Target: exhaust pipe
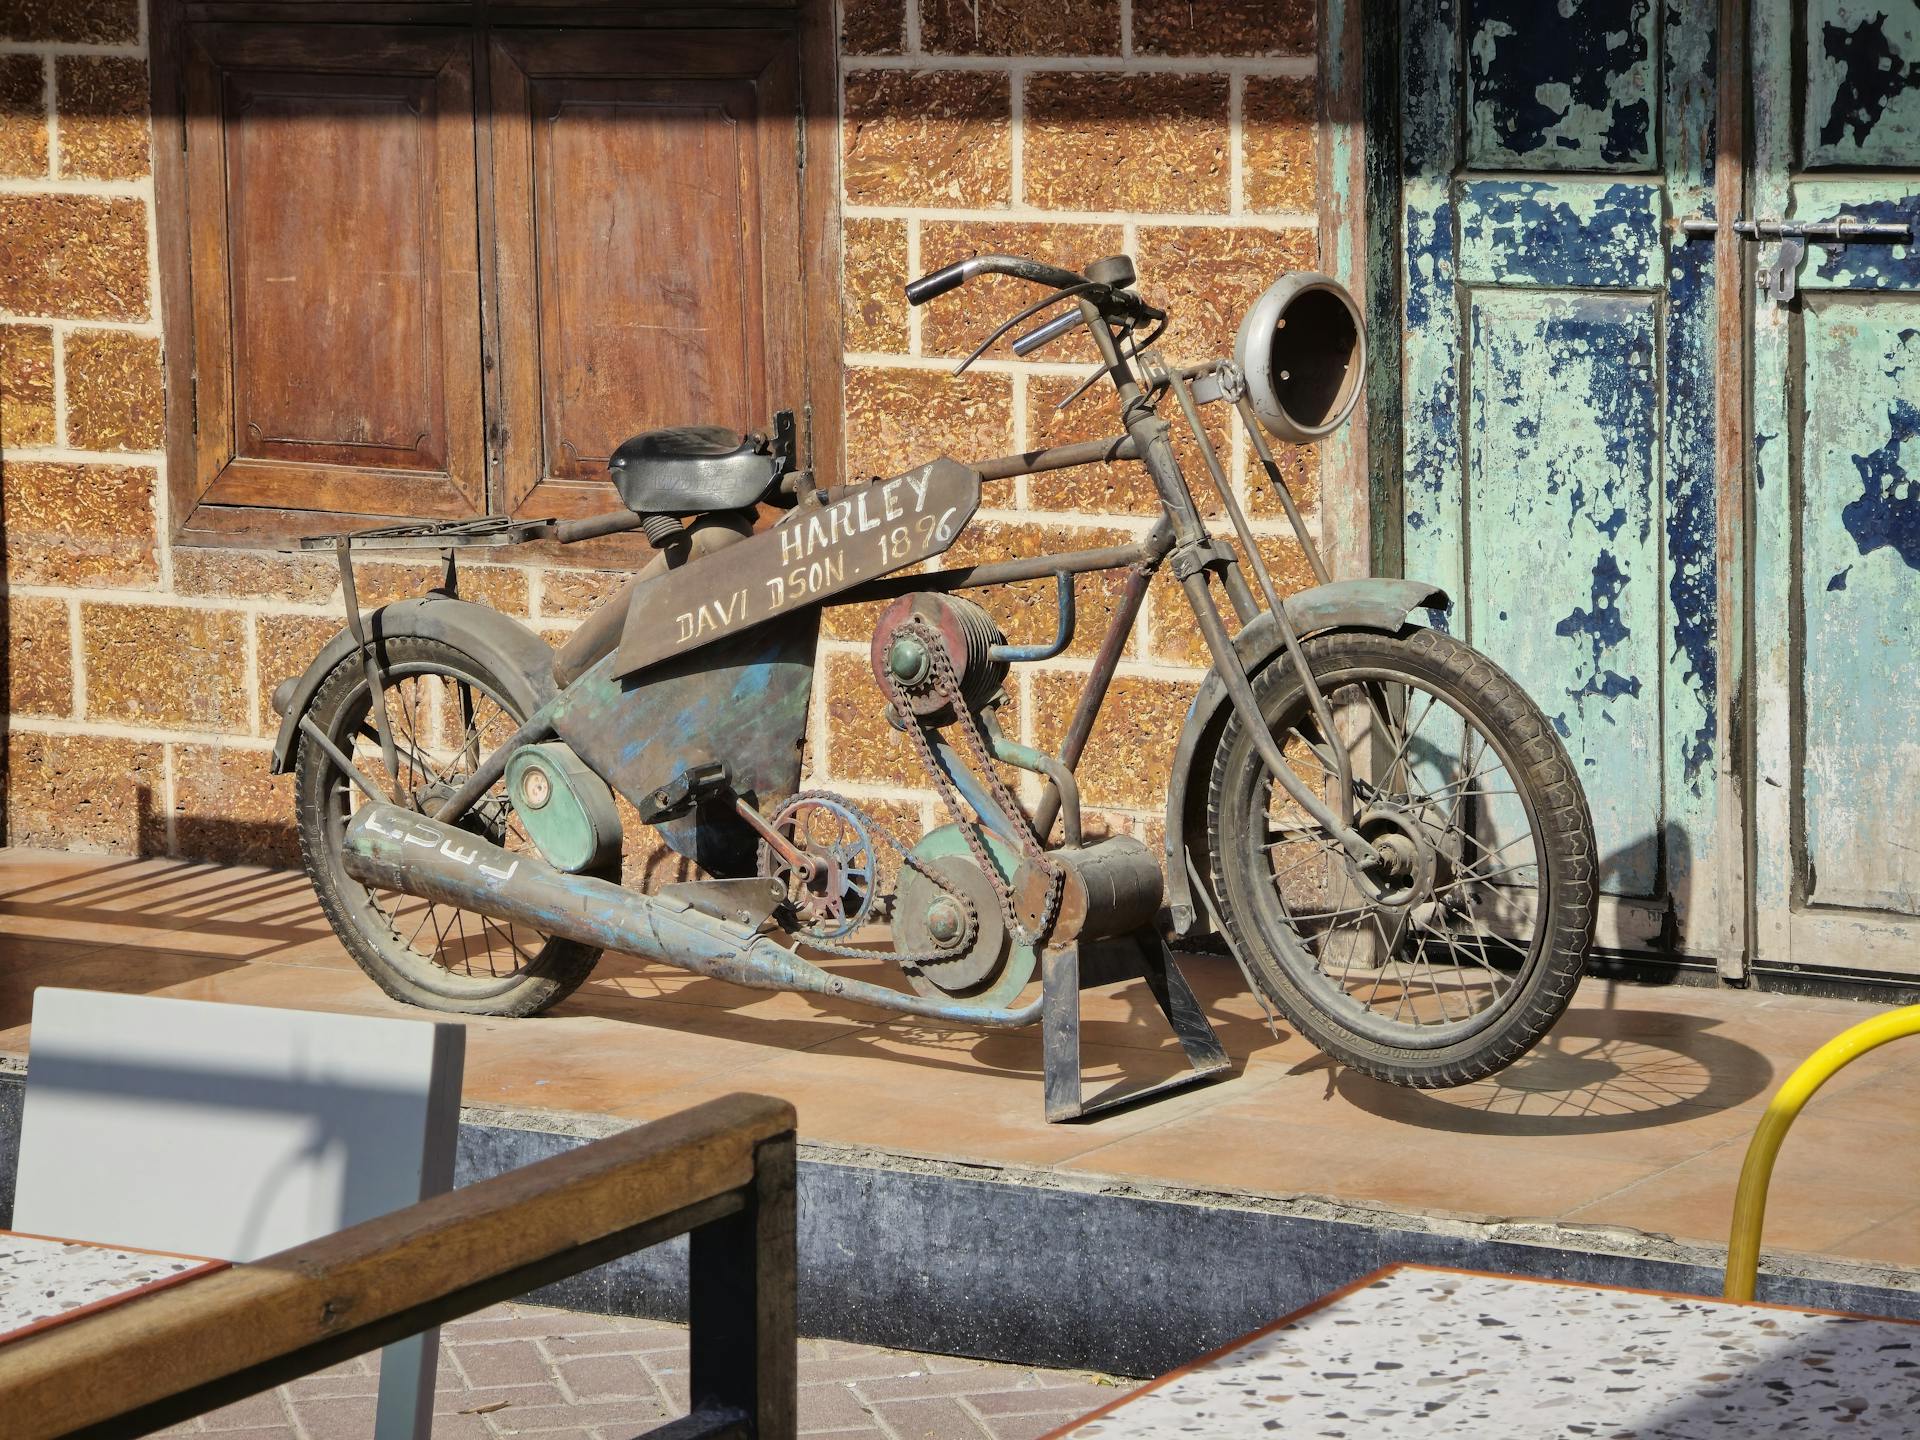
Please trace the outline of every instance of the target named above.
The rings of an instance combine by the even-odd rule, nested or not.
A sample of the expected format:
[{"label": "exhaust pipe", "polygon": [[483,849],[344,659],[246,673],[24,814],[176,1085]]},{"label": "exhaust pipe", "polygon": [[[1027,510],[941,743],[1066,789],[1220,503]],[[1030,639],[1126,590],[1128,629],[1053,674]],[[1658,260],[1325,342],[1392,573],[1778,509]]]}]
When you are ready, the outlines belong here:
[{"label": "exhaust pipe", "polygon": [[541,933],[666,963],[751,988],[801,991],[860,1001],[903,1013],[995,1027],[1022,1026],[1038,1018],[1041,1000],[1019,1009],[973,1007],[962,1001],[910,994],[826,971],[753,928],[705,913],[677,897],[644,895],[594,877],[562,872],[533,855],[512,853],[477,835],[383,802],[363,805],[350,820],[343,839],[343,869],[357,881],[526,926]]}]

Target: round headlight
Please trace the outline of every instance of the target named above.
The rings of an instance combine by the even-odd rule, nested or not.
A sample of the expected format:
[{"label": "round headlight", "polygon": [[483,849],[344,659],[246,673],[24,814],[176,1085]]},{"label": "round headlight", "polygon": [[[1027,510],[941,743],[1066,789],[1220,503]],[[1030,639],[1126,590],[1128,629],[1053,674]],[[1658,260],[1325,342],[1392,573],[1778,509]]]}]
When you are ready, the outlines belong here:
[{"label": "round headlight", "polygon": [[1333,278],[1316,272],[1295,272],[1282,277],[1262,294],[1244,318],[1235,341],[1234,358],[1245,378],[1252,407],[1265,429],[1282,442],[1304,444],[1323,438],[1348,418],[1361,393],[1365,364],[1365,334],[1362,318],[1350,293]]}]

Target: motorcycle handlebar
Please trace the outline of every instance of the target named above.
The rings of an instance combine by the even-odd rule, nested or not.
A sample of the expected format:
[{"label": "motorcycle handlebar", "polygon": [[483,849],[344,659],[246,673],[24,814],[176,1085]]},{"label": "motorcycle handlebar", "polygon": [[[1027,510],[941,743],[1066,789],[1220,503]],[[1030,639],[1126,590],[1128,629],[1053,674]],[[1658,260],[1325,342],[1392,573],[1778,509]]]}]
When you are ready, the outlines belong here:
[{"label": "motorcycle handlebar", "polygon": [[1015,256],[992,254],[977,256],[948,265],[906,284],[905,292],[910,305],[918,306],[950,291],[977,275],[987,273],[1005,274],[1055,288],[1063,288],[1087,283],[1087,277],[1076,272]]},{"label": "motorcycle handlebar", "polygon": [[[1081,273],[1016,256],[989,254],[955,262],[905,284],[904,290],[910,305],[918,306],[958,288],[978,274],[1005,274],[1062,291],[1072,291],[1093,304],[1104,317],[1137,326],[1162,327],[1167,319],[1165,312],[1150,305],[1129,289],[1135,276],[1131,260],[1123,256],[1110,257],[1090,267],[1102,277],[1097,281]],[[1084,322],[1082,314],[1071,309],[1029,333],[1017,337],[1012,347],[1017,355],[1026,356]],[[1002,331],[1033,312],[1038,306],[1029,308],[1002,327]]]}]

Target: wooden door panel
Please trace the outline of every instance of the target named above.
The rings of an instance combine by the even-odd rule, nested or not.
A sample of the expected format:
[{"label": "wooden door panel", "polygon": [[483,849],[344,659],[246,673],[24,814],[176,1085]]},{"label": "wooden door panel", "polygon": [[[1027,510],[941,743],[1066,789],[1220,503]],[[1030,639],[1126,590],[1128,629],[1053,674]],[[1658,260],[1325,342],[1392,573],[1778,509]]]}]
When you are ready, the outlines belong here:
[{"label": "wooden door panel", "polygon": [[[431,147],[414,118],[431,103],[427,76],[347,77],[318,97],[307,75],[233,76],[228,85],[237,122],[227,132],[236,422],[241,455],[338,465],[373,464],[416,470],[444,470],[446,434],[434,304],[438,287],[431,195],[409,177],[432,173]],[[357,363],[316,373],[314,361],[347,356]],[[341,283],[339,258],[353,256],[352,283]]]},{"label": "wooden door panel", "polygon": [[485,473],[481,436],[478,281],[473,153],[472,40],[464,33],[386,28],[194,26],[187,37],[189,202],[196,381],[196,500],[201,503],[376,514],[465,515],[485,510]]},{"label": "wooden door panel", "polygon": [[569,480],[601,480],[613,449],[638,428],[662,424],[722,423],[752,429],[768,415],[759,302],[742,284],[760,271],[756,156],[741,137],[753,124],[754,94],[748,82],[695,81],[675,84],[536,83],[536,221],[538,228],[543,427],[552,449],[547,474]]},{"label": "wooden door panel", "polygon": [[1475,295],[1469,317],[1468,600],[1474,643],[1516,678],[1555,724],[1581,779],[1603,847],[1603,882],[1610,893],[1650,898],[1659,881],[1662,812],[1660,775],[1661,609],[1658,538],[1655,532],[1658,403],[1653,368],[1657,325],[1651,296],[1492,290]]},{"label": "wooden door panel", "polygon": [[1804,41],[1806,74],[1802,123],[1804,164],[1808,168],[1912,167],[1920,150],[1920,8],[1878,0],[1833,0],[1809,7]]},{"label": "wooden door panel", "polygon": [[1544,170],[1557,172],[1643,170],[1656,168],[1655,143],[1660,91],[1657,8],[1643,0],[1589,0],[1571,7],[1534,0],[1466,0],[1467,70],[1466,159],[1474,168]]},{"label": "wooden door panel", "polygon": [[496,254],[500,273],[504,495],[513,512],[569,515],[603,510],[612,502],[605,461],[619,441],[641,429],[690,422],[762,428],[776,408],[800,403],[804,381],[795,90],[797,49],[791,32],[494,33],[492,57]]},{"label": "wooden door panel", "polygon": [[1911,476],[1920,472],[1920,413],[1905,383],[1884,384],[1885,377],[1920,373],[1920,295],[1881,299],[1821,295],[1805,308],[1806,419],[1801,554],[1805,669],[1801,687],[1806,733],[1804,787],[1807,902],[1920,915],[1920,856],[1890,830],[1908,831],[1907,819],[1889,812],[1887,797],[1920,795],[1920,648],[1920,604],[1914,599],[1920,544]]}]

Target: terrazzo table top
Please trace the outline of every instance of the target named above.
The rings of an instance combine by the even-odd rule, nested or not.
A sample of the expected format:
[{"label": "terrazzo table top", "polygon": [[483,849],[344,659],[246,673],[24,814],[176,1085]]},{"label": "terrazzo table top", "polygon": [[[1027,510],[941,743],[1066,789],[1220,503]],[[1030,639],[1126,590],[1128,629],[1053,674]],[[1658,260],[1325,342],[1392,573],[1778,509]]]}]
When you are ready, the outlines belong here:
[{"label": "terrazzo table top", "polygon": [[225,1269],[228,1262],[95,1245],[89,1243],[0,1231],[0,1344],[150,1292]]},{"label": "terrazzo table top", "polygon": [[1584,1286],[1416,1266],[1385,1269],[1055,1432],[1048,1440],[1164,1440],[1191,1436],[1391,1440],[1401,1436],[1546,1437],[1603,1440],[1693,1440],[1697,1437],[1909,1437],[1920,1434],[1920,1325],[1630,1290]]}]

